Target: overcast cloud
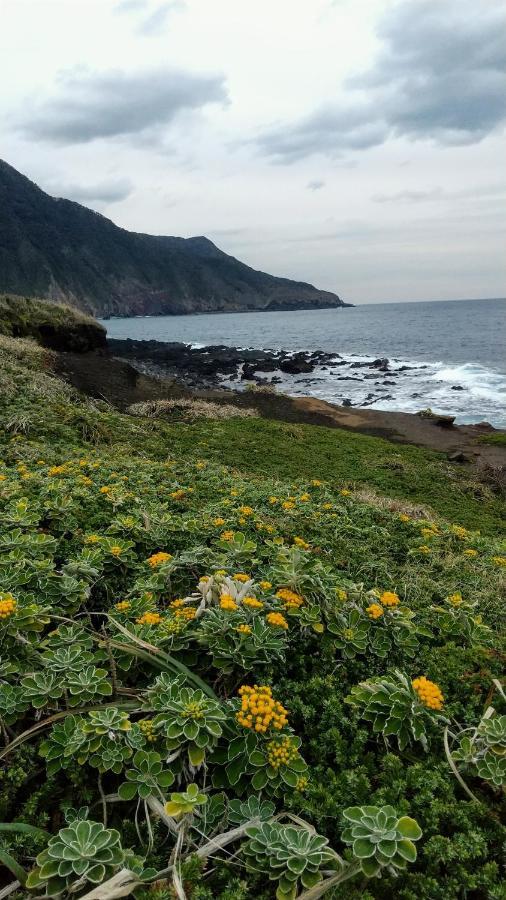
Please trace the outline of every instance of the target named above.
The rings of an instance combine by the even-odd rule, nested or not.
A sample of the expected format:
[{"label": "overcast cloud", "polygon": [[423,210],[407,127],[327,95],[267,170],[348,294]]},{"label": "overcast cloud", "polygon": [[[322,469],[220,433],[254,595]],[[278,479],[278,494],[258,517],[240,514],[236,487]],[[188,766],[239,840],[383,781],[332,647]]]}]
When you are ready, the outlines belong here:
[{"label": "overcast cloud", "polygon": [[274,0],[125,0],[2,0],[0,8],[0,155],[54,196],[64,196],[99,210],[125,228],[157,234],[207,235],[227,252],[264,271],[308,281],[354,302],[505,296],[505,242],[506,5],[499,0]]}]

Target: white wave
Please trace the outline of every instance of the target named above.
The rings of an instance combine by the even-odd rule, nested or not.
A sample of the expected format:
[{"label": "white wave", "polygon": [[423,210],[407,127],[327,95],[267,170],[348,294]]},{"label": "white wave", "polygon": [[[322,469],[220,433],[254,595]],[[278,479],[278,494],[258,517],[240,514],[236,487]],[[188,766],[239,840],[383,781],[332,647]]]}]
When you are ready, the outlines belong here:
[{"label": "white wave", "polygon": [[499,373],[477,364],[468,363],[459,366],[445,367],[433,374],[432,379],[446,384],[459,385],[474,399],[482,399],[497,403],[506,403],[506,375]]}]

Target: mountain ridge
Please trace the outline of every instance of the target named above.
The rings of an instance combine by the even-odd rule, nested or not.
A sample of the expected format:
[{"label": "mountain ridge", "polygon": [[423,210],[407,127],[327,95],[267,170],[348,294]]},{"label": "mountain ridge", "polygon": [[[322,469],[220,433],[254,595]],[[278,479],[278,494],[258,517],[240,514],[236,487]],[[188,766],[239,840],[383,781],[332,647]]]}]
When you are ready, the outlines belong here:
[{"label": "mountain ridge", "polygon": [[68,303],[96,316],[155,315],[341,307],[347,305],[334,293],[317,289],[311,284],[274,276],[254,269],[225,253],[203,235],[187,238],[129,232],[99,213],[68,199],[52,197],[7,163],[0,160],[0,291]]}]

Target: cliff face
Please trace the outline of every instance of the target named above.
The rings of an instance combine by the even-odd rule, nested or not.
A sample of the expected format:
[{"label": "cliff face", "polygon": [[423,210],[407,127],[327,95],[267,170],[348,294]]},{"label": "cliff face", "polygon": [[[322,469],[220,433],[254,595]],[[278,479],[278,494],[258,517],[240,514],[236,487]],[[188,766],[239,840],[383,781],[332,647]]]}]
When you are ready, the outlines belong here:
[{"label": "cliff face", "polygon": [[101,215],[74,202],[51,197],[6,163],[0,161],[0,291],[67,302],[95,315],[179,314],[224,311],[269,310],[336,307],[344,305],[338,296],[305,283],[272,276],[253,269],[221,251],[206,237],[180,238],[132,233],[120,228]]}]

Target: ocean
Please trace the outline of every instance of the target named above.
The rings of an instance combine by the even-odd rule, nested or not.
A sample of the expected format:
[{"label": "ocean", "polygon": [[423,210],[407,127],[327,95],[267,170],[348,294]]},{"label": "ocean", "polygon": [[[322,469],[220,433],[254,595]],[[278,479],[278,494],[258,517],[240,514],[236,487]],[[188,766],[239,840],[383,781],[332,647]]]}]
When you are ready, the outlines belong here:
[{"label": "ocean", "polygon": [[[289,312],[210,314],[194,316],[162,316],[110,319],[103,322],[110,337],[184,342],[197,346],[222,344],[242,348],[263,348],[293,351],[321,350],[336,354],[348,364],[334,369],[319,367],[309,375],[287,375],[276,371],[279,390],[292,395],[311,395],[335,403],[350,401],[353,406],[368,406],[379,409],[415,412],[428,407],[440,413],[454,414],[460,424],[487,420],[496,427],[506,427],[506,298],[431,302],[385,303],[350,308]],[[361,377],[365,368],[355,364],[370,362],[377,358],[388,358],[393,380],[386,373],[373,383]]]}]

